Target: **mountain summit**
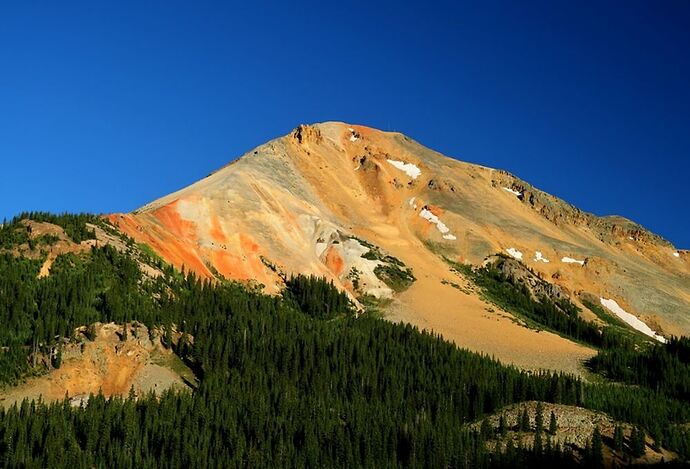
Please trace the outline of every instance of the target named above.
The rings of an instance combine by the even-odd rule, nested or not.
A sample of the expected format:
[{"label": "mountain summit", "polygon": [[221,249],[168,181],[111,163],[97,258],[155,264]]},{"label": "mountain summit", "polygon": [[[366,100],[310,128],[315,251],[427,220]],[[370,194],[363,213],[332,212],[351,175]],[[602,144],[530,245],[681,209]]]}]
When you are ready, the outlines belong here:
[{"label": "mountain summit", "polygon": [[594,217],[504,171],[458,161],[426,148],[405,135],[336,122],[300,126],[287,135],[257,147],[230,164],[190,186],[148,204],[130,214],[112,214],[108,219],[139,242],[147,243],[166,261],[204,277],[231,279],[258,283],[268,292],[277,293],[292,273],[311,273],[328,278],[363,304],[377,304],[391,320],[402,320],[439,333],[463,346],[524,367],[577,371],[582,360],[595,354],[592,349],[554,333],[540,330],[486,299],[486,292],[468,279],[467,266],[489,266],[537,299],[546,294],[557,303],[568,300],[579,309],[578,316],[587,321],[602,322],[602,311],[632,330],[661,341],[672,335],[690,334],[690,255],[635,223],[620,217]]}]

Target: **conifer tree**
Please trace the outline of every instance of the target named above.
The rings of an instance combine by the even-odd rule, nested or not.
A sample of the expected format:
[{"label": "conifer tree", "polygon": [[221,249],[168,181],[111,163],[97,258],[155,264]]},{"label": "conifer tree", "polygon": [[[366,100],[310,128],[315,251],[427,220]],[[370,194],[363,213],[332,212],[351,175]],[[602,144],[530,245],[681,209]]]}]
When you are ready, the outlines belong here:
[{"label": "conifer tree", "polygon": [[596,426],[593,433],[592,437],[591,446],[591,459],[592,467],[597,467],[595,468],[603,467],[603,442],[600,430],[598,426]]},{"label": "conifer tree", "polygon": [[486,440],[490,440],[493,436],[493,429],[490,423],[488,418],[484,418],[482,421],[480,428],[480,433],[483,439]]},{"label": "conifer tree", "polygon": [[622,426],[619,424],[617,424],[614,430],[614,449],[619,452],[623,450],[624,444],[624,435]]},{"label": "conifer tree", "polygon": [[645,431],[641,427],[635,426],[633,429],[631,436],[631,448],[633,456],[638,457],[642,457],[645,453],[646,442],[646,438]]},{"label": "conifer tree", "polygon": [[535,432],[533,449],[535,453],[540,454],[541,454],[543,450],[542,431],[538,430]]},{"label": "conifer tree", "polygon": [[526,432],[530,431],[531,428],[530,421],[527,409],[525,406],[521,415],[519,428],[521,432]]},{"label": "conifer tree", "polygon": [[55,352],[55,354],[52,360],[52,366],[57,369],[61,368],[62,362],[62,345],[60,344]]},{"label": "conifer tree", "polygon": [[551,411],[550,417],[549,428],[549,433],[553,436],[555,436],[557,432],[558,428],[557,420],[554,411]]},{"label": "conifer tree", "polygon": [[541,433],[543,430],[543,423],[544,425],[543,418],[544,406],[542,402],[538,402],[536,407],[535,424],[535,431]]}]

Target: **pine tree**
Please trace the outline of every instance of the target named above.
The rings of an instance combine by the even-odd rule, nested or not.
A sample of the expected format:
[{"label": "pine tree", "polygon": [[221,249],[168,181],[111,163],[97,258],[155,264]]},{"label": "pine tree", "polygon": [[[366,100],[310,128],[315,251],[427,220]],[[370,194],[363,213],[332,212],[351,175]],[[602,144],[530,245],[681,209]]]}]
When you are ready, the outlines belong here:
[{"label": "pine tree", "polygon": [[163,345],[167,348],[172,348],[173,342],[172,331],[172,327],[170,323],[167,323],[165,327],[163,341]]},{"label": "pine tree", "polygon": [[508,439],[508,440],[505,451],[506,460],[510,461],[514,460],[515,456],[515,453],[516,449],[512,437]]},{"label": "pine tree", "polygon": [[507,432],[507,428],[505,418],[503,414],[501,414],[499,418],[499,426],[498,430],[500,435],[504,437],[505,436]]},{"label": "pine tree", "polygon": [[554,453],[554,449],[551,443],[551,439],[547,438],[545,442],[544,449],[544,453],[545,451],[546,455],[551,455]]},{"label": "pine tree", "polygon": [[530,421],[528,413],[527,408],[525,407],[521,416],[519,428],[521,432],[526,432],[530,431]]},{"label": "pine tree", "polygon": [[486,418],[482,420],[482,421],[480,429],[480,433],[483,439],[486,440],[490,440],[493,436],[493,429],[490,423],[488,418]]},{"label": "pine tree", "polygon": [[633,429],[631,436],[631,448],[633,456],[640,457],[645,454],[646,440],[646,436],[644,431],[641,427],[635,426]]},{"label": "pine tree", "polygon": [[616,425],[614,432],[614,449],[619,452],[623,450],[624,440],[624,436],[623,429],[621,425]]},{"label": "pine tree", "polygon": [[62,360],[62,345],[58,346],[54,356],[53,357],[52,362],[52,366],[57,369],[61,368]]},{"label": "pine tree", "polygon": [[592,467],[603,467],[603,443],[601,434],[600,430],[598,426],[596,426],[593,433],[591,445],[591,459]]},{"label": "pine tree", "polygon": [[543,423],[544,425],[543,418],[544,406],[542,402],[539,402],[536,407],[535,426],[535,428],[536,432],[541,433],[543,430]]},{"label": "pine tree", "polygon": [[555,436],[557,432],[558,428],[557,420],[554,411],[552,411],[550,415],[549,432],[552,436]]},{"label": "pine tree", "polygon": [[541,454],[543,450],[542,431],[538,430],[537,430],[535,434],[534,441],[533,449],[535,453],[540,454]]}]

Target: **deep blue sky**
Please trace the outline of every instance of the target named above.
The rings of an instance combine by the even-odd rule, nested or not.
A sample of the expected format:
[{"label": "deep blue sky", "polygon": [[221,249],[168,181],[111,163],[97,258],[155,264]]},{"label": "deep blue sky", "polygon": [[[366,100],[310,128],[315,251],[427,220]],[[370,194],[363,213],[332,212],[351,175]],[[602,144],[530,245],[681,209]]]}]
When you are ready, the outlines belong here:
[{"label": "deep blue sky", "polygon": [[254,2],[163,2],[1,2],[0,11],[0,218],[25,210],[125,212],[197,180],[258,144],[286,133],[300,123],[339,120],[404,132],[427,146],[460,159],[509,170],[545,190],[597,214],[620,214],[636,220],[684,248],[690,248],[690,1],[540,2],[405,3],[339,2],[331,6],[293,1],[278,5]]}]

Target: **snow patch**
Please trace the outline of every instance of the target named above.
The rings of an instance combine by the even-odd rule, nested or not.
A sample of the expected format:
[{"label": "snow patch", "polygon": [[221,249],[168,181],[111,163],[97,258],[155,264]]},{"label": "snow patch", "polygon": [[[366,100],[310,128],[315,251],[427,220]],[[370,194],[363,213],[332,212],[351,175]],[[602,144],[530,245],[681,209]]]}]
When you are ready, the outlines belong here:
[{"label": "snow patch", "polygon": [[536,250],[534,260],[536,262],[540,262],[549,263],[550,261],[544,257],[543,256],[542,252]]},{"label": "snow patch", "polygon": [[560,262],[572,264],[574,263],[579,264],[582,266],[584,266],[585,262],[584,260],[579,260],[568,257],[563,257]]},{"label": "snow patch", "polygon": [[673,255],[674,257],[678,258],[680,257],[680,253],[678,252],[674,252]]},{"label": "snow patch", "polygon": [[425,219],[431,223],[436,225],[438,231],[444,235],[443,238],[447,240],[456,240],[457,238],[452,234],[450,232],[449,228],[435,215],[431,211],[426,208],[424,208],[420,211],[419,216]]},{"label": "snow patch", "polygon": [[508,192],[517,196],[518,197],[522,196],[522,193],[514,190],[510,188],[506,187],[503,187],[503,191],[504,190]]},{"label": "snow patch", "polygon": [[448,227],[435,215],[430,211],[425,208],[420,211],[419,216],[436,225],[438,230],[442,233],[445,234],[450,231]]},{"label": "snow patch", "polygon": [[415,165],[411,163],[406,163],[402,161],[387,159],[389,163],[398,169],[404,172],[413,179],[415,179],[421,174],[421,170]]},{"label": "snow patch", "polygon": [[646,324],[637,317],[621,308],[615,300],[600,298],[601,304],[612,312],[630,326],[646,335],[651,337],[662,343],[666,343],[668,341],[662,336],[657,334]]},{"label": "snow patch", "polygon": [[506,252],[513,257],[518,260],[522,260],[523,258],[523,253],[516,249],[511,247],[511,248],[506,249]]}]

